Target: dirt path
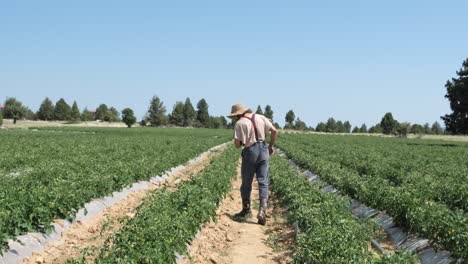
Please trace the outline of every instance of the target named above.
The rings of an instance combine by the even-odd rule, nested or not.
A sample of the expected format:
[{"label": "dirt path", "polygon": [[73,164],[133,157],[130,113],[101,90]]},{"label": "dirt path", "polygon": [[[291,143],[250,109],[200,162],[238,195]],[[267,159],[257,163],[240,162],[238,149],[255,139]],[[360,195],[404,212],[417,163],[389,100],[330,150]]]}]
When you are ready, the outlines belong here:
[{"label": "dirt path", "polygon": [[[255,182],[252,194],[252,204],[253,214],[250,218],[243,222],[237,222],[232,220],[232,216],[240,211],[241,207],[241,200],[239,191],[241,183],[240,176],[240,170],[238,167],[238,174],[236,178],[233,182],[233,189],[223,201],[217,212],[217,223],[211,222],[205,225],[201,231],[197,239],[192,243],[190,251],[190,257],[194,263],[232,263],[236,264],[279,263],[289,263],[291,259],[291,253],[289,249],[294,235],[292,228],[286,225],[284,218],[284,212],[276,203],[274,199],[271,199],[266,226],[258,225],[256,217],[258,208],[258,187]],[[184,263],[191,263],[191,259],[187,258]]]},{"label": "dirt path", "polygon": [[[47,245],[43,252],[34,254],[29,258],[25,259],[23,263],[35,264],[48,263],[63,263],[72,258],[80,258],[86,250],[88,256],[86,257],[88,261],[92,261],[100,248],[111,234],[119,230],[123,226],[125,221],[135,216],[136,209],[151,190],[159,188],[159,185],[151,184],[149,189],[131,193],[127,198],[104,210],[104,212],[84,222],[79,221],[71,225],[69,229],[63,233],[60,239]],[[189,163],[182,169],[170,175],[164,185],[173,187],[182,181],[187,180],[201,171],[206,167],[214,156],[220,153],[224,148],[219,149],[215,152],[206,152],[200,156],[197,162]]]}]

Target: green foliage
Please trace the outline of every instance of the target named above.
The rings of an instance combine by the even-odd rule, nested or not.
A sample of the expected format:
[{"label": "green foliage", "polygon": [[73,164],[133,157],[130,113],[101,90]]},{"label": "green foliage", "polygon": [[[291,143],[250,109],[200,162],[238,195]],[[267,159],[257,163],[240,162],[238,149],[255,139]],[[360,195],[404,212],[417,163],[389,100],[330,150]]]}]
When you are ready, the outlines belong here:
[{"label": "green foliage", "polygon": [[377,125],[370,127],[368,132],[371,133],[379,134],[384,132],[383,131],[383,130],[380,124],[377,124]]},{"label": "green foliage", "polygon": [[232,135],[229,131],[199,129],[195,130],[165,129],[85,128],[38,128],[40,131],[0,131],[0,187],[0,244],[8,239],[30,231],[41,231],[49,229],[53,219],[66,218],[75,214],[77,209],[93,199],[107,195],[137,181],[161,174],[170,168],[184,163],[210,148],[229,140]]},{"label": "green foliage", "polygon": [[384,210],[393,217],[401,225],[430,239],[435,245],[448,250],[458,257],[468,258],[468,224],[466,212],[468,208],[468,170],[465,153],[468,153],[468,143],[452,143],[392,138],[362,137],[347,137],[312,135],[286,135],[281,134],[277,144],[293,159],[305,168],[315,172],[325,181],[336,186],[341,191],[377,209]]},{"label": "green foliage", "polygon": [[256,114],[264,115],[263,111],[260,105],[258,105],[256,112]]},{"label": "green foliage", "polygon": [[108,113],[109,109],[107,105],[105,104],[100,104],[96,110],[95,116],[95,120],[106,121],[107,117],[108,117]]},{"label": "green foliage", "polygon": [[[368,243],[374,233],[369,223],[363,222],[354,217],[348,209],[350,201],[346,197],[340,198],[332,194],[326,194],[320,191],[320,186],[309,183],[306,177],[300,175],[298,171],[290,168],[287,161],[273,155],[271,162],[271,174],[272,191],[278,195],[281,201],[288,209],[287,220],[298,228],[294,249],[294,263],[382,263],[382,259],[373,256],[368,249]],[[387,258],[388,263],[416,263],[414,256],[403,254],[396,254]]]},{"label": "green foliage", "polygon": [[26,113],[26,109],[20,101],[16,100],[16,98],[8,98],[5,100],[3,112],[4,118],[12,119],[14,120],[14,124],[16,124],[17,120],[22,118],[24,117]]},{"label": "green foliage", "polygon": [[54,119],[56,120],[63,121],[67,121],[71,120],[71,108],[62,97],[56,104],[54,110]]},{"label": "green foliage", "polygon": [[129,108],[126,108],[122,110],[122,120],[127,126],[129,128],[136,123],[136,117],[134,116],[134,112],[133,110]]},{"label": "green foliage", "polygon": [[0,112],[0,128],[2,126],[3,122],[3,114],[1,110]]},{"label": "green foliage", "polygon": [[81,114],[76,101],[75,100],[72,106],[71,113],[71,117],[72,121],[78,122],[81,118]]},{"label": "green foliage", "polygon": [[169,120],[170,124],[177,126],[183,126],[184,124],[185,119],[184,116],[184,103],[180,102],[176,102],[176,103],[173,108],[172,114],[170,116]]},{"label": "green foliage", "polygon": [[197,120],[200,126],[203,127],[209,127],[210,120],[209,111],[208,112],[209,107],[205,99],[201,99],[197,104]]},{"label": "green foliage", "polygon": [[418,124],[413,124],[410,129],[410,133],[415,134],[423,134],[424,132],[424,127],[422,125]]},{"label": "green foliage", "polygon": [[326,132],[336,132],[338,131],[337,124],[337,123],[334,118],[333,119],[332,117],[328,119],[326,125]]},{"label": "green foliage", "polygon": [[431,128],[431,132],[434,134],[438,135],[442,135],[444,132],[444,131],[440,124],[436,121],[437,122],[434,122]]},{"label": "green foliage", "polygon": [[360,129],[356,126],[355,126],[352,131],[353,135],[355,133],[360,133]]},{"label": "green foliage", "polygon": [[286,115],[285,118],[286,123],[286,127],[291,128],[293,127],[293,124],[296,117],[294,112],[293,110],[289,110]]},{"label": "green foliage", "polygon": [[352,126],[349,121],[345,121],[344,124],[344,129],[345,131],[343,132],[347,133],[351,133],[351,130]]},{"label": "green foliage", "polygon": [[305,122],[301,120],[299,119],[301,118],[297,118],[296,122],[295,120],[294,129],[297,130],[303,131],[307,130],[307,126]]},{"label": "green foliage", "polygon": [[271,107],[270,105],[266,105],[265,109],[264,116],[270,119],[270,120],[274,120],[273,118],[274,112],[273,112]]},{"label": "green foliage", "polygon": [[324,123],[323,122],[319,122],[317,125],[315,130],[318,132],[327,132],[327,125]]},{"label": "green foliage", "polygon": [[345,133],[346,129],[342,121],[337,121],[336,124],[336,131],[333,132],[341,133]]},{"label": "green foliage", "polygon": [[81,120],[85,122],[94,120],[94,116],[92,112],[91,112],[86,108],[85,108],[82,113],[81,116]]},{"label": "green foliage", "polygon": [[50,121],[50,120],[54,120],[54,106],[52,101],[47,97],[46,97],[42,103],[37,113],[38,118],[41,120]]},{"label": "green foliage", "polygon": [[209,127],[212,128],[218,129],[219,128],[226,128],[228,126],[228,122],[226,118],[223,116],[219,116],[221,117],[210,117],[210,123]]},{"label": "green foliage", "polygon": [[359,129],[359,133],[368,133],[368,130],[366,124],[362,124],[362,125]]},{"label": "green foliage", "polygon": [[167,123],[167,116],[165,115],[166,111],[166,108],[163,103],[158,96],[153,96],[150,102],[150,106],[148,112],[147,120],[150,124],[150,125],[154,127],[166,125]]},{"label": "green foliage", "polygon": [[104,119],[106,121],[111,122],[115,122],[120,121],[120,114],[115,107],[111,107],[108,111]]},{"label": "green foliage", "polygon": [[397,132],[400,137],[407,137],[407,134],[410,132],[411,124],[407,122],[402,122],[404,123],[400,123],[397,129]]},{"label": "green foliage", "polygon": [[393,117],[392,113],[389,112],[385,114],[380,123],[380,125],[382,128],[382,132],[385,134],[395,134],[398,128],[398,121],[396,121]]},{"label": "green foliage", "polygon": [[184,113],[184,119],[183,124],[185,127],[190,126],[192,126],[193,122],[196,117],[196,112],[189,98],[187,98],[185,102],[183,111]]},{"label": "green foliage", "polygon": [[452,78],[452,80],[448,80],[445,86],[447,91],[445,96],[450,102],[451,113],[441,117],[444,120],[447,130],[453,134],[468,134],[468,58],[463,63],[462,68],[457,72],[458,78]]},{"label": "green foliage", "polygon": [[210,164],[202,173],[191,180],[180,184],[176,191],[171,192],[164,189],[155,191],[138,209],[137,216],[129,221],[124,228],[115,234],[106,244],[95,263],[101,264],[106,263],[160,263],[165,264],[176,263],[175,253],[187,255],[187,243],[193,240],[203,223],[216,218],[216,210],[225,195],[231,188],[230,182],[236,175],[236,169],[238,157],[238,152],[231,146],[219,156],[214,158]]}]

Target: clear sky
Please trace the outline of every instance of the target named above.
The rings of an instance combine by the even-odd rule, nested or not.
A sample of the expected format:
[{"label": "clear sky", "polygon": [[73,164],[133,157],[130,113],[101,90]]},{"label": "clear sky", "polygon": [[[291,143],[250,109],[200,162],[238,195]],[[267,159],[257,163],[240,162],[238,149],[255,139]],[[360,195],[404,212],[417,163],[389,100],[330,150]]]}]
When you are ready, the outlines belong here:
[{"label": "clear sky", "polygon": [[275,113],[275,120],[283,125],[285,113],[291,109],[310,126],[331,116],[341,120],[349,120],[354,125],[377,123],[386,111],[391,111],[397,120],[421,123],[439,121],[439,117],[449,111],[444,84],[461,66],[462,61],[468,57],[467,1],[421,1],[358,1],[201,1],[33,1],[1,1],[0,6],[0,102],[7,97],[15,97],[35,111],[46,96],[56,101],[63,96],[71,104],[76,99],[81,109],[86,106],[91,109],[102,103],[121,109],[125,107],[132,107],[140,119],[148,108],[150,97],[159,95],[170,111],[175,102],[190,97],[195,105],[202,96],[208,101],[211,115],[228,114],[233,103],[242,102],[253,108],[270,103]]}]

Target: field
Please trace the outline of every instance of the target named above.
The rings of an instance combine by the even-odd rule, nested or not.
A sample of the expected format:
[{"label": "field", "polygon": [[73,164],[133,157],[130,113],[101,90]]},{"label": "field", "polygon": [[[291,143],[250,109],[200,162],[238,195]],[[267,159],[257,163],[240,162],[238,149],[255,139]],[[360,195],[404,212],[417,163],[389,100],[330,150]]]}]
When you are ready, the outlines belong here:
[{"label": "field", "polygon": [[[178,174],[168,174],[168,180],[162,185],[154,185],[151,190],[138,194],[138,201],[115,207],[114,211],[129,210],[119,214],[104,213],[91,221],[98,224],[89,227],[88,223],[74,222],[71,229],[80,230],[85,247],[78,242],[66,240],[75,235],[65,232],[54,245],[44,244],[43,252],[23,256],[26,263],[176,263],[176,256],[183,257],[185,263],[249,263],[348,263],[419,263],[414,252],[397,252],[394,245],[388,245],[388,254],[383,254],[370,247],[371,240],[384,243],[386,237],[372,220],[356,218],[350,211],[351,197],[394,217],[398,224],[410,232],[429,239],[434,247],[450,251],[457,258],[468,258],[468,220],[466,213],[468,206],[468,147],[466,143],[431,140],[308,134],[281,134],[277,143],[286,156],[272,156],[270,169],[272,202],[267,227],[257,226],[255,216],[239,222],[231,217],[239,210],[239,151],[229,146],[206,156],[203,162],[196,161],[190,167],[187,162],[213,147],[231,141],[232,130],[187,129],[43,127],[29,130],[0,130],[0,236],[2,240],[2,250],[7,250],[6,240],[31,232],[50,233],[52,223],[58,219],[71,219],[87,203],[129,186],[136,182],[160,175],[174,167],[187,164]],[[326,183],[334,185],[343,194],[324,193],[322,185],[311,182],[296,169],[290,167],[287,158],[295,161],[300,167],[314,172]],[[234,254],[242,243],[254,245],[266,244],[246,253],[239,259]],[[60,252],[62,261],[50,257]],[[193,249],[186,246],[204,241]],[[259,207],[254,200],[253,208]]]}]

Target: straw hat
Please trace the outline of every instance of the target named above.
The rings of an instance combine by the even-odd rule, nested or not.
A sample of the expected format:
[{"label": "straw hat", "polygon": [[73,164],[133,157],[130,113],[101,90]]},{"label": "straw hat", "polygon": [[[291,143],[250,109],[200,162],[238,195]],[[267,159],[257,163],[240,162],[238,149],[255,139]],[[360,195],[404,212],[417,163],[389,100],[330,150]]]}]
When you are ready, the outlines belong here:
[{"label": "straw hat", "polygon": [[246,107],[242,104],[239,103],[232,106],[231,114],[226,117],[228,117],[232,119],[237,116],[240,115],[242,115],[246,113],[252,113],[252,110]]}]

